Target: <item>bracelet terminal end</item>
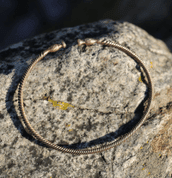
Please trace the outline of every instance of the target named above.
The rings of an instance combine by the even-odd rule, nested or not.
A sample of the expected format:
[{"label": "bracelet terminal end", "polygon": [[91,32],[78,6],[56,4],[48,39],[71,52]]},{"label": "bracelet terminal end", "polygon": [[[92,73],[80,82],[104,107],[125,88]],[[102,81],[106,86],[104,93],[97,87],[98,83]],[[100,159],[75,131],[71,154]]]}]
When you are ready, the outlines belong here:
[{"label": "bracelet terminal end", "polygon": [[97,41],[96,39],[88,38],[89,39],[85,39],[85,44],[88,46],[92,45],[98,42]]},{"label": "bracelet terminal end", "polygon": [[84,44],[88,46],[90,46],[98,42],[97,41],[97,40],[91,38],[87,38],[87,39],[84,40],[86,41],[79,39],[77,40],[78,44],[78,46],[84,45]]},{"label": "bracelet terminal end", "polygon": [[65,48],[66,48],[66,44],[62,39],[61,44],[62,42],[62,47]]},{"label": "bracelet terminal end", "polygon": [[55,52],[62,48],[62,47],[65,48],[66,47],[66,43],[64,41],[60,42],[63,44],[55,44],[51,46],[48,48],[48,52]]},{"label": "bracelet terminal end", "polygon": [[84,45],[82,44],[85,44],[85,41],[80,39],[77,40],[78,46]]}]

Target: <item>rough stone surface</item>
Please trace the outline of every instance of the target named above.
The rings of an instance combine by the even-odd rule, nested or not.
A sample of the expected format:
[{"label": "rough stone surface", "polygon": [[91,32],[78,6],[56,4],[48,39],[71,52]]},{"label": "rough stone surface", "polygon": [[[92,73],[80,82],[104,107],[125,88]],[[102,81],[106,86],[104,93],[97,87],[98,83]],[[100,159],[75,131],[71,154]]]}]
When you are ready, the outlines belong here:
[{"label": "rough stone surface", "polygon": [[[7,177],[79,177],[92,177],[125,178],[134,177],[141,178],[149,176],[159,178],[168,178],[172,177],[172,120],[172,55],[166,46],[163,42],[152,37],[146,32],[138,27],[126,22],[117,22],[107,19],[101,21],[71,28],[67,28],[52,32],[47,34],[43,34],[16,44],[0,52],[0,90],[1,90],[0,101],[0,175]],[[58,43],[62,40],[66,42],[67,48],[61,50],[56,53],[48,54],[43,60],[38,63],[30,74],[24,89],[24,101],[26,113],[30,122],[38,133],[47,139],[57,144],[64,145],[71,148],[78,148],[93,147],[100,144],[113,141],[114,137],[126,132],[136,123],[143,113],[144,106],[143,101],[147,94],[147,87],[144,81],[140,76],[142,75],[140,68],[134,60],[124,53],[114,48],[96,44],[92,46],[78,46],[76,42],[78,38],[83,39],[91,37],[98,39],[103,38],[114,41],[122,45],[127,47],[138,55],[143,61],[151,74],[154,86],[154,97],[152,107],[147,120],[139,130],[129,139],[120,145],[105,152],[91,155],[82,155],[78,156],[59,152],[46,147],[29,135],[24,129],[21,123],[17,100],[18,84],[22,75],[32,59],[53,44]],[[60,109],[58,102],[70,103],[73,107]],[[45,96],[50,97],[49,101],[43,99]]]}]

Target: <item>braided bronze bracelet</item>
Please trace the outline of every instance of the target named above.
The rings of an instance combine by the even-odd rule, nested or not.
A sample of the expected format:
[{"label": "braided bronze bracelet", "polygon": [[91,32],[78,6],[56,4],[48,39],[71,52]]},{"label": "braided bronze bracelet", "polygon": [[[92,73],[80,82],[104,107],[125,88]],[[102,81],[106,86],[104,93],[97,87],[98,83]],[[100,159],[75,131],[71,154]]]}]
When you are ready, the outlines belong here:
[{"label": "braided bronze bracelet", "polygon": [[147,106],[140,120],[130,132],[123,135],[114,140],[112,143],[108,143],[105,145],[101,146],[97,148],[93,148],[75,149],[71,149],[56,145],[45,139],[35,131],[29,122],[25,113],[23,101],[23,90],[25,82],[28,77],[29,74],[35,65],[49,53],[51,52],[55,52],[62,48],[62,47],[65,48],[66,46],[65,42],[63,41],[62,40],[62,44],[56,44],[52,46],[43,52],[39,57],[35,59],[32,63],[27,69],[23,76],[19,86],[18,100],[19,104],[19,110],[25,125],[31,135],[35,138],[42,142],[49,147],[63,152],[74,154],[91,154],[101,152],[109,149],[118,145],[127,139],[131,136],[139,129],[146,119],[146,117],[149,113],[152,100],[153,96],[153,87],[150,75],[148,71],[141,60],[140,60],[138,56],[127,48],[113,42],[112,42],[105,40],[88,39],[82,40],[78,39],[78,45],[88,45],[86,46],[92,45],[96,43],[109,46],[114,47],[124,52],[134,59],[142,68],[146,75],[148,82],[149,95],[148,102]]}]

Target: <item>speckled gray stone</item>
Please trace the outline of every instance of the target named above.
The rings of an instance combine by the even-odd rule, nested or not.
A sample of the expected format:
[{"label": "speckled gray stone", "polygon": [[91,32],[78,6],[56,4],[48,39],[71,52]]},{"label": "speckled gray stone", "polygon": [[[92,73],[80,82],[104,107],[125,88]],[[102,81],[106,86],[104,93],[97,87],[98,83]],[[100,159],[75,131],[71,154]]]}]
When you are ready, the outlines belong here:
[{"label": "speckled gray stone", "polygon": [[[134,177],[141,178],[149,176],[162,178],[172,177],[172,141],[171,137],[172,133],[171,121],[172,113],[172,56],[165,44],[161,41],[152,37],[146,32],[138,27],[126,22],[118,22],[107,19],[93,23],[70,28],[66,28],[49,33],[40,35],[11,46],[1,51],[0,52],[0,90],[1,90],[0,101],[0,175],[8,177],[75,177],[73,178],[90,177],[125,178]],[[154,86],[154,97],[152,107],[147,120],[137,133],[125,142],[120,145],[105,152],[89,155],[82,155],[78,156],[64,153],[48,148],[32,137],[25,131],[21,123],[17,100],[18,84],[22,75],[27,67],[35,57],[50,46],[63,40],[67,43],[67,47],[55,53],[49,54],[34,67],[27,80],[24,90],[24,103],[26,113],[31,124],[37,132],[47,139],[56,144],[63,145],[67,147],[74,148],[96,147],[107,142],[112,142],[114,138],[130,130],[140,118],[143,113],[144,105],[144,100],[147,96],[147,86],[141,77],[142,73],[137,63],[125,53],[114,48],[96,44],[92,46],[77,46],[77,38],[84,39],[89,37],[100,39],[106,39],[114,41],[128,48],[137,54],[141,58],[151,74]],[[63,110],[58,106],[55,106],[49,101],[43,99],[44,96],[49,96],[52,101],[69,103],[73,106]]]}]

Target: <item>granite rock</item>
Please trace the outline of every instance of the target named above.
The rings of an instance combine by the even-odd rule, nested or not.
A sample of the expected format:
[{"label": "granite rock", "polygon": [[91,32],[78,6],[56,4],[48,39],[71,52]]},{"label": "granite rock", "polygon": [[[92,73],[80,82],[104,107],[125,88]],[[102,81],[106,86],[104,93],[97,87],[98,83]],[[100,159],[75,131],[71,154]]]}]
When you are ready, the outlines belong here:
[{"label": "granite rock", "polygon": [[[108,19],[96,22],[82,25],[70,28],[66,28],[37,36],[31,39],[27,39],[19,43],[0,51],[0,90],[1,90],[0,101],[0,175],[7,177],[79,177],[107,177],[122,178],[135,177],[140,178],[147,177],[148,175],[159,178],[172,177],[172,128],[171,124],[172,112],[172,55],[164,42],[156,39],[140,28],[132,24],[125,22],[118,22]],[[18,85],[23,74],[30,63],[39,54],[53,44],[60,43],[63,39],[66,43],[68,47],[60,50],[56,53],[49,54],[34,67],[27,80],[24,90],[24,103],[26,113],[31,124],[37,132],[47,139],[56,144],[63,145],[70,148],[78,148],[93,147],[104,143],[113,141],[114,137],[127,132],[136,123],[143,113],[144,107],[144,101],[147,96],[147,86],[138,64],[131,58],[123,52],[114,48],[95,44],[92,46],[77,46],[77,38],[83,39],[91,37],[97,39],[107,39],[127,47],[138,55],[143,61],[151,75],[154,87],[154,94],[153,103],[149,114],[147,120],[137,132],[125,142],[118,146],[104,152],[91,155],[72,155],[48,148],[28,134],[21,123],[17,100],[18,94]]]}]

